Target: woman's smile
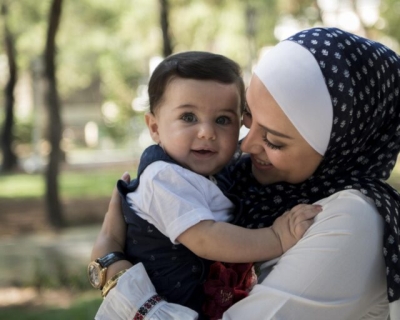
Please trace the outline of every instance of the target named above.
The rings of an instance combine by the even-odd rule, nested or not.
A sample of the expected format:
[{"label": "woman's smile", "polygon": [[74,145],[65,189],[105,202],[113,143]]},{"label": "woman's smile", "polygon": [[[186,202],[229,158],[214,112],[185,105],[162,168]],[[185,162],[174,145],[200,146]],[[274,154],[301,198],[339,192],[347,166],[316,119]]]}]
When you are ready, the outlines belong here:
[{"label": "woman's smile", "polygon": [[252,163],[257,169],[262,170],[267,170],[273,168],[273,165],[269,162],[263,161],[258,159],[252,155],[251,156]]}]

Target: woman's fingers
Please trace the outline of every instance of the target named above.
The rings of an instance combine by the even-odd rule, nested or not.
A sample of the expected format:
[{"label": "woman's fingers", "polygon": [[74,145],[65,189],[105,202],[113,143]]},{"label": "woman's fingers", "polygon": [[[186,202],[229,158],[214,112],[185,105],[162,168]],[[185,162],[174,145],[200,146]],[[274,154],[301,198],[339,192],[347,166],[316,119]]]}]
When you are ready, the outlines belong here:
[{"label": "woman's fingers", "polygon": [[[112,193],[111,199],[109,205],[109,211],[112,210],[112,207],[115,207],[119,210],[121,203],[120,197],[116,186],[115,186]],[[130,174],[127,172],[125,172],[121,177],[121,179],[125,181],[126,183],[130,183]]]},{"label": "woman's fingers", "polygon": [[121,178],[123,180],[128,183],[130,183],[130,174],[128,172],[124,172]]}]

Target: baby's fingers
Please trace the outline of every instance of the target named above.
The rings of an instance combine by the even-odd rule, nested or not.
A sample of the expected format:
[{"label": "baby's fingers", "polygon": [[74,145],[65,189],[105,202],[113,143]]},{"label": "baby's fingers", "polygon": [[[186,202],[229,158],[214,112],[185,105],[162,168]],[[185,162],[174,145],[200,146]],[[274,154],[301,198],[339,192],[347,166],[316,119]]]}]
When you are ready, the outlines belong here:
[{"label": "baby's fingers", "polygon": [[297,224],[294,229],[295,236],[298,238],[301,238],[304,234],[310,227],[313,223],[314,222],[311,218],[310,220],[304,220]]},{"label": "baby's fingers", "polygon": [[295,224],[299,223],[305,220],[313,219],[316,215],[322,211],[322,206],[318,205],[303,205],[300,207],[296,206],[290,211],[293,212],[293,218],[295,222]]}]

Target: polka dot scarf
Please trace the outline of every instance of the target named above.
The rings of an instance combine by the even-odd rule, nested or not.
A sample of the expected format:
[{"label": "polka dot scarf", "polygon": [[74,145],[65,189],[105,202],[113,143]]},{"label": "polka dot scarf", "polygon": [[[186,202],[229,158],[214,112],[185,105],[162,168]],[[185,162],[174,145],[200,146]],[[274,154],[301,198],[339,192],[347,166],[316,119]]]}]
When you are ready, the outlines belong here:
[{"label": "polka dot scarf", "polygon": [[333,124],[329,144],[323,160],[313,175],[305,182],[295,185],[280,183],[264,186],[259,185],[252,176],[250,159],[245,157],[232,169],[236,183],[232,191],[244,200],[244,211],[249,213],[240,217],[238,224],[250,228],[257,228],[271,225],[274,219],[288,209],[299,203],[312,203],[342,190],[355,189],[374,200],[376,207],[384,219],[385,223],[383,252],[387,268],[388,297],[390,302],[400,299],[400,243],[398,226],[400,199],[399,193],[383,181],[389,177],[396,162],[400,147],[400,61],[398,55],[381,44],[335,28],[314,28],[297,33],[288,39],[301,45],[311,52],[319,64],[331,97],[333,108]]}]

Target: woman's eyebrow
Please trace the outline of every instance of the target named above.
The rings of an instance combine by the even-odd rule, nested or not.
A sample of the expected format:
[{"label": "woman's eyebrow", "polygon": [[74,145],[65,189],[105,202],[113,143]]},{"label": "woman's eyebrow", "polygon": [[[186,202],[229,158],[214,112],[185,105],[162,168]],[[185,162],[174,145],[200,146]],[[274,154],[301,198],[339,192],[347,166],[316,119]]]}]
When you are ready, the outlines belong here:
[{"label": "woman's eyebrow", "polygon": [[267,131],[267,132],[277,136],[289,139],[293,139],[293,137],[291,137],[282,133],[269,128],[264,126],[260,124],[259,125],[263,130]]}]

